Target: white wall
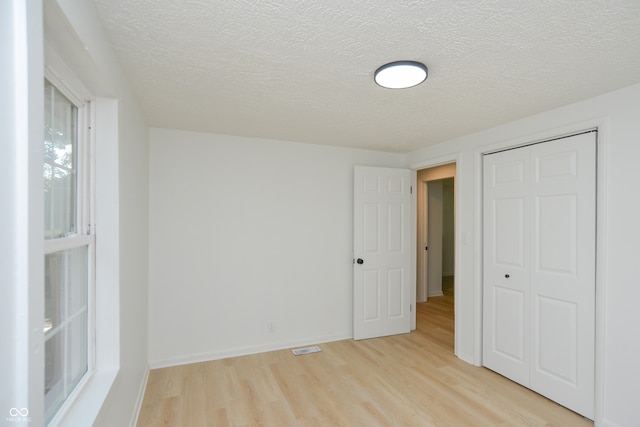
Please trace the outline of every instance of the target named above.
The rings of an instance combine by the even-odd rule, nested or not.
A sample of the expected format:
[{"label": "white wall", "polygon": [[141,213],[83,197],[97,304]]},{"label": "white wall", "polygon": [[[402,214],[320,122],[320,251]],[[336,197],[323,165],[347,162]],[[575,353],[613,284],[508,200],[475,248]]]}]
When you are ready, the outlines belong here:
[{"label": "white wall", "polygon": [[454,157],[458,159],[457,180],[457,234],[456,295],[458,307],[456,314],[456,351],[461,358],[480,364],[481,334],[480,324],[481,292],[481,153],[486,150],[525,143],[597,126],[599,130],[598,240],[597,287],[598,346],[597,351],[596,421],[599,426],[627,426],[638,425],[640,418],[637,409],[637,400],[640,395],[640,366],[636,357],[640,352],[640,311],[637,306],[640,299],[640,261],[640,199],[637,186],[640,181],[640,84],[631,87],[531,117],[414,152],[408,155],[408,165],[421,165],[433,159]]},{"label": "white wall", "polygon": [[[150,129],[150,267],[149,358],[152,367],[184,363],[352,337],[353,165],[403,166],[404,155],[169,130]],[[268,321],[275,321],[275,332],[267,333]]]},{"label": "white wall", "polygon": [[[100,409],[95,426],[124,426],[132,424],[140,404],[148,370],[147,341],[148,227],[148,128],[140,112],[124,75],[104,33],[93,3],[82,0],[55,0],[75,37],[73,40],[61,39],[60,48],[74,70],[97,97],[109,98],[112,104],[117,106],[117,147],[110,147],[109,151],[117,155],[114,180],[118,181],[118,186],[104,203],[110,203],[117,217],[109,219],[110,225],[115,225],[117,247],[113,249],[116,258],[111,266],[102,264],[102,268],[113,268],[120,272],[109,285],[117,287],[119,302],[116,315],[119,340],[116,351],[119,370],[106,399],[95,403]],[[45,14],[48,8],[52,2],[45,2]],[[100,222],[96,231],[100,241]]]}]

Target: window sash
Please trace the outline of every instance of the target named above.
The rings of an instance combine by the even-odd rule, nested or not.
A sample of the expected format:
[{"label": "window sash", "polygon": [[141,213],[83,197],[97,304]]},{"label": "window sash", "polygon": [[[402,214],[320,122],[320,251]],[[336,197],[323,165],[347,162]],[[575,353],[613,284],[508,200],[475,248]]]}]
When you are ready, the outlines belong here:
[{"label": "window sash", "polygon": [[95,235],[80,235],[76,234],[68,237],[45,240],[44,245],[44,251],[45,255],[50,254],[56,252],[62,251],[92,244],[95,240]]},{"label": "window sash", "polygon": [[45,81],[45,110],[44,163],[43,167],[45,211],[45,239],[62,237],[78,232],[77,225],[77,208],[78,204],[77,181],[77,171],[78,149],[81,144],[78,131],[78,106],[75,105],[49,81]]},{"label": "window sash", "polygon": [[88,309],[89,305],[88,294],[90,245],[82,245],[74,248],[50,253],[45,256],[45,322],[44,327],[45,343],[45,403],[46,419],[51,419],[67,399],[80,380],[89,372],[88,345]]},{"label": "window sash", "polygon": [[[64,277],[58,280],[62,289],[55,291],[62,294],[61,309],[64,313],[57,324],[51,324],[49,329],[45,331],[45,355],[50,354],[47,359],[49,371],[45,368],[46,381],[49,389],[45,390],[46,424],[55,423],[66,412],[95,370],[95,229],[93,225],[95,200],[94,187],[94,136],[92,130],[94,118],[92,104],[78,105],[76,98],[59,91],[75,108],[75,115],[72,119],[76,142],[73,152],[73,162],[70,168],[45,158],[45,165],[73,175],[73,181],[72,225],[64,233],[45,235],[44,248],[45,259],[58,257],[63,269],[67,270],[63,275],[67,274],[76,277]],[[72,303],[66,293],[72,285],[68,279],[84,281],[84,300],[82,304],[69,307]],[[78,270],[73,267],[74,260],[70,254],[83,249],[85,264]],[[52,86],[58,87],[57,82],[51,82]],[[44,330],[49,326],[45,323]]]}]

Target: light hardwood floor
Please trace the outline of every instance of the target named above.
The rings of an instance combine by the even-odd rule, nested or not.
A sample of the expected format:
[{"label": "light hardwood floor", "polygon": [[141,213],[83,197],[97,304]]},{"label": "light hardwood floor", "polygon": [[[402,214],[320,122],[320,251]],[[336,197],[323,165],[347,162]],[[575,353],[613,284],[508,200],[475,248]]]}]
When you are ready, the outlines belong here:
[{"label": "light hardwood floor", "polygon": [[350,340],[321,344],[322,352],[296,357],[288,350],[153,370],[150,375],[137,427],[178,426],[190,427],[217,426],[443,426],[447,427],[478,426],[593,426],[590,421],[486,369],[472,366],[457,359],[453,354],[453,292],[449,291],[417,307],[417,331],[404,335],[359,341]]}]

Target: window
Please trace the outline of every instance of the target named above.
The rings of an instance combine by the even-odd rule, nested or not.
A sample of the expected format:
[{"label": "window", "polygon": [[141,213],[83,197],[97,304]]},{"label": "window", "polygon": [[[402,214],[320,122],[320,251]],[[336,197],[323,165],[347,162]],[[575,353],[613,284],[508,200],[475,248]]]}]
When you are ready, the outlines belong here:
[{"label": "window", "polygon": [[92,207],[90,139],[82,129],[89,129],[88,121],[90,104],[78,106],[45,79],[45,94],[44,159],[43,176],[44,180],[45,238],[45,293],[44,333],[45,337],[45,417],[48,424],[71,397],[76,389],[93,369],[93,352],[91,344],[93,335],[92,302],[94,279],[94,249],[95,239],[91,230]]}]

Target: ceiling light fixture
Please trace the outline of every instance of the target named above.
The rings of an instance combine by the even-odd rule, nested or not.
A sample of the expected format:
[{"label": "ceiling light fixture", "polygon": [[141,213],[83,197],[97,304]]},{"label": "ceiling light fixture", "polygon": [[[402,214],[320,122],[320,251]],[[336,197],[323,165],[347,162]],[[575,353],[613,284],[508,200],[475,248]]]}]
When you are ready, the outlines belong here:
[{"label": "ceiling light fixture", "polygon": [[428,68],[423,64],[418,61],[397,61],[386,64],[378,68],[374,74],[374,80],[381,87],[393,89],[401,89],[415,86],[426,80],[428,75]]}]

